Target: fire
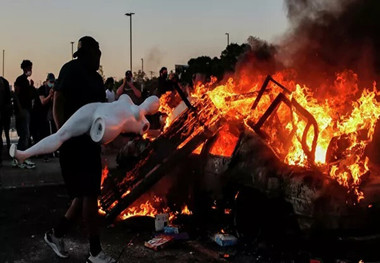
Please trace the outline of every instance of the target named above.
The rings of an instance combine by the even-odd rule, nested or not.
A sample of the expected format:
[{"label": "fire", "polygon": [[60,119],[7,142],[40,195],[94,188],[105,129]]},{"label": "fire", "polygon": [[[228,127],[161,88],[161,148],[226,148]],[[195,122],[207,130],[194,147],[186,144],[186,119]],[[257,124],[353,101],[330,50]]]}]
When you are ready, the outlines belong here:
[{"label": "fire", "polygon": [[190,215],[192,215],[192,211],[189,210],[187,205],[185,205],[182,209],[181,214]]},{"label": "fire", "polygon": [[168,126],[169,128],[172,119],[171,117],[173,113],[173,111],[170,102],[171,98],[171,94],[169,93],[164,93],[160,98],[160,105],[159,110],[162,114],[166,115],[165,120],[164,131]]},{"label": "fire", "polygon": [[104,180],[107,178],[109,172],[108,167],[106,164],[102,171],[101,180],[101,186],[103,186],[103,184]]},{"label": "fire", "polygon": [[[290,107],[281,102],[275,111],[267,120],[262,128],[269,137],[268,141],[286,164],[301,166],[316,166],[325,171],[340,184],[346,187],[357,195],[359,201],[365,196],[359,189],[361,177],[369,171],[368,166],[369,159],[365,156],[364,151],[368,143],[372,140],[375,124],[380,115],[380,103],[376,100],[376,96],[380,95],[375,85],[370,89],[365,89],[359,95],[358,76],[350,70],[337,74],[336,80],[330,89],[336,91],[337,95],[321,97],[312,92],[310,88],[297,84],[293,79],[294,74],[290,71],[284,71],[273,74],[274,83],[269,82],[256,107],[252,109],[253,104],[258,96],[261,85],[266,80],[264,76],[252,76],[245,74],[234,78],[230,76],[224,84],[216,84],[216,79],[212,78],[210,83],[197,85],[192,95],[193,99],[202,100],[206,94],[219,111],[220,115],[230,123],[243,122],[247,127],[250,121],[256,124],[281,92],[291,105]],[[222,156],[231,156],[237,142],[238,137],[228,130],[228,124],[219,132],[217,139],[209,153]],[[316,125],[308,125],[308,121],[294,103],[307,110],[316,121]],[[167,102],[170,97],[164,96],[160,99],[163,103],[161,107],[169,117],[173,110]],[[315,153],[311,154],[314,139],[316,143]],[[341,145],[343,140],[345,146],[338,149],[331,145]],[[199,153],[204,146],[200,145],[193,153]],[[305,145],[302,144],[303,136],[306,136]],[[336,151],[340,153],[336,158]],[[171,125],[167,121],[166,126]],[[306,134],[302,134],[306,128]],[[305,152],[305,148],[309,153]]]},{"label": "fire", "polygon": [[224,210],[224,214],[229,215],[232,213],[232,209],[228,208],[225,208]]},{"label": "fire", "polygon": [[[172,212],[169,207],[165,207],[165,201],[160,197],[155,195],[150,197],[146,200],[141,202],[141,201],[136,202],[131,206],[123,211],[119,216],[119,220],[125,220],[137,216],[143,216],[150,217],[154,218],[157,214],[164,213],[168,214],[170,222],[174,220],[180,212]],[[181,214],[186,214],[190,215],[193,213],[186,206],[182,210]],[[129,189],[127,192],[130,193]]]},{"label": "fire", "polygon": [[210,150],[210,154],[228,157],[232,155],[238,140],[238,137],[231,133],[228,126],[224,126],[220,131],[217,136],[217,138],[214,144],[211,148]]},{"label": "fire", "polygon": [[[291,70],[284,70],[276,73],[270,78],[265,76],[252,74],[246,69],[242,69],[219,84],[215,77],[207,84],[197,83],[191,95],[191,100],[206,101],[205,97],[209,98],[216,107],[218,112],[202,112],[202,108],[196,110],[205,123],[211,123],[218,117],[214,115],[222,116],[227,123],[219,132],[215,142],[210,149],[209,153],[221,156],[231,156],[236,146],[239,136],[228,129],[236,123],[243,123],[247,128],[252,129],[254,125],[262,121],[259,128],[268,142],[283,162],[289,165],[308,167],[316,167],[345,187],[352,193],[356,194],[358,202],[365,197],[360,190],[360,186],[363,176],[369,172],[368,164],[369,160],[365,155],[365,150],[368,144],[372,139],[376,122],[380,115],[380,104],[376,98],[380,94],[377,90],[375,82],[372,87],[364,89],[358,85],[359,76],[349,69],[336,74],[335,82],[330,84],[326,83],[319,87],[310,88],[296,83],[295,72]],[[166,127],[168,127],[173,118],[173,96],[166,94],[161,97],[161,109],[168,115]],[[268,109],[277,99],[278,105],[262,120]],[[199,154],[205,145],[201,145],[193,152]],[[179,148],[185,144],[193,137],[189,136]],[[191,136],[195,136],[198,132],[193,132]]]},{"label": "fire", "polygon": [[[228,125],[226,125],[222,127],[217,136],[216,140],[213,144],[209,152],[210,154],[218,156],[230,157],[233,153],[236,145],[239,138],[232,133],[229,129]],[[200,154],[204,146],[204,143],[203,143],[197,147],[193,152],[193,154]]]},{"label": "fire", "polygon": [[149,200],[146,201],[146,202],[139,204],[141,205],[131,207],[124,210],[120,217],[123,220],[136,216],[142,216],[155,217],[156,214],[158,214],[158,210],[155,208],[153,206]]}]

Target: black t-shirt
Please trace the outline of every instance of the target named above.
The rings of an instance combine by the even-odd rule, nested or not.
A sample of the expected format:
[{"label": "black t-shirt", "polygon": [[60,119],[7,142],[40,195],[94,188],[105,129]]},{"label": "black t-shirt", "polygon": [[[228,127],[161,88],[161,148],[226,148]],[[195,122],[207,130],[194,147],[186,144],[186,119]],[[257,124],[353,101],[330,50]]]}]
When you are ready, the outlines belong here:
[{"label": "black t-shirt", "polygon": [[65,121],[81,107],[88,103],[99,102],[104,102],[106,101],[104,85],[102,77],[95,71],[87,70],[80,58],[69,62],[64,65],[61,70],[54,89],[63,93],[64,99],[64,119]]},{"label": "black t-shirt", "polygon": [[26,75],[24,74],[23,74],[17,78],[14,84],[14,85],[18,87],[17,91],[15,94],[22,109],[25,109],[29,111],[32,109],[32,101],[34,98],[34,88],[30,85]]},{"label": "black t-shirt", "polygon": [[173,83],[165,78],[161,76],[158,79],[158,96],[160,97],[168,91],[172,91],[174,90]]},{"label": "black t-shirt", "polygon": [[[122,94],[126,94],[130,97],[134,104],[139,105],[142,103],[142,97],[138,98],[135,94],[133,90],[126,84],[125,88],[124,89]],[[133,81],[133,85],[136,89],[140,89],[137,87],[139,87],[138,83],[134,82]]]},{"label": "black t-shirt", "polygon": [[0,78],[0,115],[3,114],[8,114],[10,110],[11,102],[10,91],[9,87],[9,83],[5,78],[1,77]]},{"label": "black t-shirt", "polygon": [[[49,93],[51,88],[46,85],[42,85],[37,91],[38,97],[38,102],[40,105],[40,111],[42,116],[46,118],[48,115],[49,111],[53,110],[52,109],[52,101],[48,102],[48,103],[43,105],[39,97],[42,96],[45,98],[49,96]],[[36,102],[35,104],[37,104]]]},{"label": "black t-shirt", "polygon": [[9,86],[9,82],[5,79],[6,78],[0,77],[0,87],[1,91],[0,104],[0,110],[2,111],[6,111],[10,110],[11,104],[11,98]]}]

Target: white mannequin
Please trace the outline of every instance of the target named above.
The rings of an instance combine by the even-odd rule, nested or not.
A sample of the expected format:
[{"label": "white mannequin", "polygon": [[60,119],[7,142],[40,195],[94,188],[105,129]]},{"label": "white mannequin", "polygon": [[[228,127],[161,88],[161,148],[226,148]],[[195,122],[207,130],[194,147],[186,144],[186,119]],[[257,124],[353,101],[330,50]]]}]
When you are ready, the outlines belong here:
[{"label": "white mannequin", "polygon": [[73,137],[88,133],[94,142],[99,142],[103,144],[107,144],[116,138],[121,133],[131,132],[143,135],[149,128],[149,123],[145,116],[146,115],[157,113],[159,106],[159,99],[155,96],[148,97],[142,104],[138,106],[134,104],[128,95],[122,94],[118,100],[111,103],[90,103],[81,107],[71,116],[57,132],[45,138],[30,148],[24,151],[19,151],[14,143],[10,148],[9,153],[12,157],[17,159],[21,163],[26,159],[32,156],[54,152],[67,140]]}]

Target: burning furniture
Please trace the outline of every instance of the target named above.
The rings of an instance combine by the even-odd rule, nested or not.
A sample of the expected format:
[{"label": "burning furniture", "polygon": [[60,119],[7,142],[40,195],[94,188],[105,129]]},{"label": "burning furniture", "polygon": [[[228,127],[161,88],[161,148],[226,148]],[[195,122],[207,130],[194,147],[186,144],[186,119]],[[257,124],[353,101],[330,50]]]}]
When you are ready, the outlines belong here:
[{"label": "burning furniture", "polygon": [[[109,177],[105,182],[101,202],[101,206],[110,222],[164,176],[169,169],[191,154],[198,154],[204,176],[211,174],[218,176],[223,175],[230,182],[248,186],[270,196],[280,197],[290,203],[297,217],[299,225],[302,229],[310,229],[318,225],[327,229],[348,228],[362,226],[366,223],[372,206],[367,202],[361,202],[363,195],[362,183],[369,174],[366,160],[364,156],[364,142],[368,142],[370,136],[367,128],[367,136],[360,136],[356,133],[329,134],[328,140],[323,139],[325,127],[320,127],[313,114],[301,103],[297,99],[297,92],[292,92],[268,75],[259,91],[233,95],[223,96],[222,104],[227,105],[224,109],[219,108],[220,102],[214,98],[217,88],[209,92],[200,92],[193,108],[189,108],[177,117],[160,136],[149,145],[142,154],[141,160],[122,178]],[[250,98],[248,112],[233,119],[229,114],[228,104]],[[320,156],[320,141],[327,141],[324,146],[327,150],[327,155]],[[371,200],[380,200],[378,195],[371,189]],[[229,147],[229,154],[217,150],[221,145],[224,150]],[[338,170],[342,170],[342,179],[332,176],[339,174]],[[349,168],[354,165],[359,169],[355,172]],[[233,136],[230,145],[225,143]],[[295,158],[290,158],[289,153],[294,153]],[[348,138],[355,138],[355,145]],[[355,153],[355,158],[349,154]],[[351,148],[351,153],[346,152]]]},{"label": "burning furniture", "polygon": [[101,199],[101,207],[106,212],[108,220],[112,221],[125,209],[137,199],[159,180],[164,176],[167,170],[176,165],[178,161],[188,156],[193,151],[203,142],[215,135],[221,126],[222,118],[218,111],[209,99],[206,96],[194,106],[196,110],[189,108],[180,115],[165,132],[161,135],[143,152],[141,161],[132,170],[128,172],[125,178],[120,182],[109,179],[103,191],[104,193]]}]

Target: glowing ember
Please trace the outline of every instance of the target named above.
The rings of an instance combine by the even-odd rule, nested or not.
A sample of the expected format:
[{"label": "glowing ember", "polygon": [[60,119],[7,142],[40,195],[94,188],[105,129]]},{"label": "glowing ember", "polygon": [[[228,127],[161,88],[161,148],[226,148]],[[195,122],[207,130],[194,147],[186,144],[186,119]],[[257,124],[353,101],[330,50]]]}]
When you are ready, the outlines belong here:
[{"label": "glowing ember", "polygon": [[123,198],[128,195],[128,194],[132,191],[128,190],[120,197]]},{"label": "glowing ember", "polygon": [[98,211],[99,215],[104,215],[107,213],[105,211],[101,209],[101,204],[99,199],[98,202],[98,208],[99,206]]},{"label": "glowing ember", "polygon": [[227,208],[224,209],[224,214],[228,215],[231,214],[232,210],[233,209]]},{"label": "glowing ember", "polygon": [[185,205],[182,209],[181,214],[190,215],[192,215],[192,211],[189,210],[187,205]]},{"label": "glowing ember", "polygon": [[106,164],[102,171],[101,180],[101,186],[103,186],[103,184],[104,180],[107,178],[109,172],[108,167]]}]

